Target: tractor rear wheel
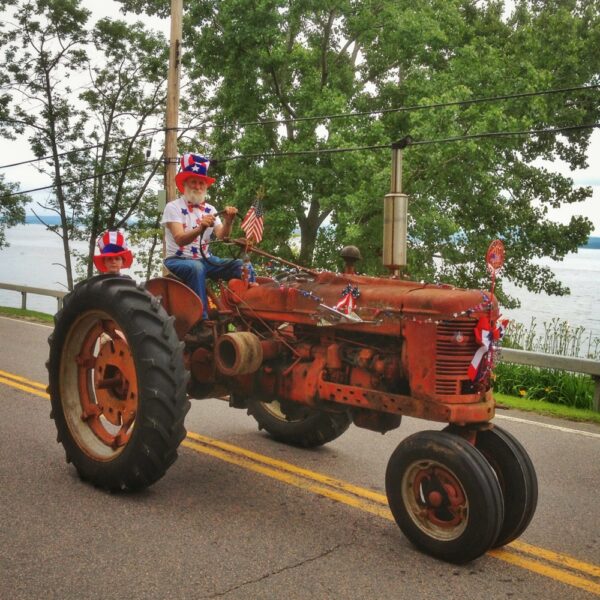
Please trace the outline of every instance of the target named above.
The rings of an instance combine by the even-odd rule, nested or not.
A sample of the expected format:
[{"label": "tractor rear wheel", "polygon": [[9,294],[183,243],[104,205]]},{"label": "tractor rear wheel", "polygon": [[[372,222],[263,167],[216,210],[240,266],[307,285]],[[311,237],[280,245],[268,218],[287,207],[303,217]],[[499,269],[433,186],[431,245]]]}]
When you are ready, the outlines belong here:
[{"label": "tractor rear wheel", "polygon": [[67,462],[73,463],[82,478],[108,490],[137,490],[145,488],[160,479],[177,457],[177,448],[185,436],[184,419],[190,405],[186,395],[187,374],[183,365],[182,347],[173,328],[173,318],[168,316],[157,299],[137,287],[134,281],[128,278],[102,275],[95,277],[79,285],[64,300],[64,308],[55,315],[55,329],[49,339],[50,353],[48,362],[51,415],[58,430],[58,441],[64,446]]},{"label": "tractor rear wheel", "polygon": [[412,435],[399,444],[390,459],[386,472],[386,491],[390,508],[395,519],[401,530],[416,547],[433,556],[454,563],[465,563],[482,555],[494,544],[503,522],[503,504],[501,488],[490,465],[478,450],[461,437],[444,432],[434,431],[424,431]]},{"label": "tractor rear wheel", "polygon": [[538,494],[537,476],[532,462],[526,451],[516,438],[496,425],[493,429],[478,432],[475,445],[488,461],[496,473],[503,493],[504,503],[504,521],[494,547],[499,547],[507,544],[520,536],[529,524],[536,510]]},{"label": "tractor rear wheel", "polygon": [[248,414],[254,417],[260,429],[265,429],[275,440],[288,444],[307,448],[320,446],[332,441],[340,436],[347,430],[351,423],[351,417],[346,413],[333,413],[315,410],[295,403],[276,400],[269,402],[249,398],[245,401],[248,408]]}]

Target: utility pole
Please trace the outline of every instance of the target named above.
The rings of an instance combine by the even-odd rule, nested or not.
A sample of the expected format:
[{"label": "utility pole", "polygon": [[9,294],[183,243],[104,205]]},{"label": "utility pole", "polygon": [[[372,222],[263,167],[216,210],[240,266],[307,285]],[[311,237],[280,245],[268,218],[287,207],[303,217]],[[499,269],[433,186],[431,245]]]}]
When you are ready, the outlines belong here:
[{"label": "utility pole", "polygon": [[176,195],[175,177],[177,169],[177,136],[180,88],[181,52],[183,0],[171,0],[171,24],[167,100],[165,124],[166,125],[165,144],[165,180],[166,202],[174,200]]}]

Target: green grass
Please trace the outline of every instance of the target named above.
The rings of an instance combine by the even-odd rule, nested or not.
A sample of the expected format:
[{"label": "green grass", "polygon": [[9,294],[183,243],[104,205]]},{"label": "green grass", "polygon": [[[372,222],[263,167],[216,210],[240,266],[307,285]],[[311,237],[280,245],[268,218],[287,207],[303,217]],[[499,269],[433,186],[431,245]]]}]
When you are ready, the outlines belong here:
[{"label": "green grass", "polygon": [[594,381],[590,376],[553,369],[546,369],[507,363],[499,363],[495,369],[495,380],[494,387],[498,392],[519,397],[524,397],[533,401],[542,400],[550,403],[564,405],[582,409],[591,409],[593,405]]},{"label": "green grass", "polygon": [[560,404],[556,404],[541,400],[533,400],[526,398],[511,396],[499,393],[493,393],[499,407],[506,407],[539,414],[551,416],[574,421],[579,421],[596,423],[600,424],[600,412],[596,412],[592,410],[576,408]]},{"label": "green grass", "polygon": [[0,315],[3,315],[16,318],[20,318],[26,320],[48,323],[53,323],[53,317],[52,315],[41,312],[8,307],[0,307]]}]

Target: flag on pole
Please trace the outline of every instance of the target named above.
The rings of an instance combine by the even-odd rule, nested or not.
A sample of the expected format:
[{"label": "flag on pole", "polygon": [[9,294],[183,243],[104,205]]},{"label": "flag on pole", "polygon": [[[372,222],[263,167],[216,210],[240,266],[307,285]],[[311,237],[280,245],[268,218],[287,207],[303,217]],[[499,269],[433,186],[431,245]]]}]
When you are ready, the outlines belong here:
[{"label": "flag on pole", "polygon": [[251,206],[245,216],[242,222],[241,227],[249,240],[254,240],[257,244],[262,240],[263,232],[263,218],[264,212],[260,200],[256,199]]}]

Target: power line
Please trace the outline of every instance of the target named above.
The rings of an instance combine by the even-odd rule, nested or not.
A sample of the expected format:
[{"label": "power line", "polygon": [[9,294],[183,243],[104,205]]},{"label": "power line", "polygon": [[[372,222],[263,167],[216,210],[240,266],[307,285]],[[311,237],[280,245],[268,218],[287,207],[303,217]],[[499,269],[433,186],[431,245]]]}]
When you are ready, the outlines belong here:
[{"label": "power line", "polygon": [[[408,145],[414,146],[419,145],[428,145],[477,139],[531,135],[557,133],[595,128],[600,127],[600,123],[589,124],[532,130],[514,131],[488,132],[430,140],[412,140]],[[383,144],[379,145],[373,145],[356,147],[336,148],[326,148],[310,150],[271,152],[241,155],[234,155],[220,159],[216,159],[212,162],[224,162],[236,160],[292,156],[299,156],[321,154],[345,153],[350,152],[372,150],[390,149],[392,144]]]},{"label": "power line", "polygon": [[[132,169],[146,166],[150,164],[156,165],[156,161],[147,161],[135,164],[125,167],[78,179],[63,181],[61,185],[66,186],[71,185],[99,178],[103,176],[121,173]],[[0,198],[7,198],[55,188],[57,184],[51,184],[53,185],[44,186],[27,190],[24,190],[1,195]]]},{"label": "power line", "polygon": [[[49,155],[41,157],[3,165],[0,165],[0,169],[10,168],[43,161],[53,159],[55,155]],[[156,134],[164,130],[164,128],[157,128],[152,130],[148,130],[137,135],[109,140],[110,143],[116,143],[120,142]],[[104,146],[103,142],[98,144],[76,148],[66,151],[57,154],[57,157],[61,157],[76,153],[95,149]]]},{"label": "power line", "polygon": [[[477,139],[505,137],[514,137],[526,135],[537,135],[550,134],[589,129],[600,127],[600,123],[588,124],[529,130],[515,131],[487,132],[430,140],[411,140],[408,145],[414,146],[447,143]],[[235,160],[309,155],[343,153],[372,150],[390,149],[392,145],[388,144],[373,145],[357,147],[333,148],[327,148],[281,152],[269,152],[241,155],[234,155],[214,160],[213,163]],[[156,161],[147,161],[145,162],[79,179],[62,182],[62,185],[70,185],[98,178],[105,175],[109,175],[152,164],[156,164]],[[56,184],[2,195],[1,198],[6,198],[54,188]]]},{"label": "power line", "polygon": [[515,136],[532,135],[552,133],[559,133],[569,131],[573,131],[589,129],[600,127],[600,123],[588,124],[531,130],[495,132],[486,132],[478,134],[469,134],[462,136],[458,136],[433,140],[412,141],[409,145],[426,145],[438,143],[448,143],[465,140]]},{"label": "power line", "polygon": [[[346,118],[403,112],[408,112],[457,106],[466,106],[481,103],[539,96],[594,89],[600,88],[600,84],[590,84],[592,85],[579,86],[510,94],[477,98],[468,100],[452,101],[422,105],[412,105],[400,107],[343,113],[292,118],[288,119],[269,119],[239,123],[234,125],[239,127],[274,124],[292,124],[298,122],[317,121],[321,120]],[[209,124],[208,126],[216,128],[223,128],[230,127],[230,124]],[[208,125],[205,124],[201,126],[184,128],[190,130],[197,130]]]},{"label": "power line", "polygon": [[[600,88],[600,83],[591,85],[552,89],[493,96],[457,101],[453,101],[423,105],[414,105],[384,109],[302,117],[287,119],[272,119],[237,123],[235,127],[276,124],[290,124],[298,122],[304,122],[375,115],[380,114],[385,114],[442,108],[456,106],[466,106],[481,103],[539,96],[595,89]],[[0,165],[0,169],[4,169],[39,162],[45,160],[54,159],[53,154],[42,157],[8,164]],[[59,157],[95,149],[103,146],[105,144],[97,144],[69,150],[58,154]],[[208,126],[215,128],[226,128],[232,125],[210,124],[206,123],[200,126],[175,128],[180,131],[196,131]],[[138,135],[142,136],[155,135],[160,132],[168,131],[166,127],[152,129]],[[112,143],[130,140],[139,136],[132,136],[109,141]]]}]

